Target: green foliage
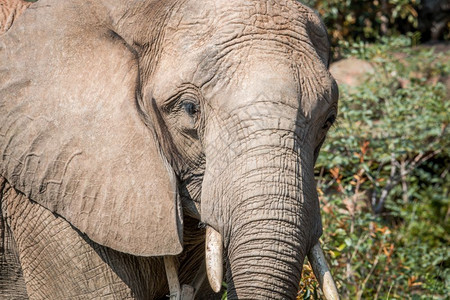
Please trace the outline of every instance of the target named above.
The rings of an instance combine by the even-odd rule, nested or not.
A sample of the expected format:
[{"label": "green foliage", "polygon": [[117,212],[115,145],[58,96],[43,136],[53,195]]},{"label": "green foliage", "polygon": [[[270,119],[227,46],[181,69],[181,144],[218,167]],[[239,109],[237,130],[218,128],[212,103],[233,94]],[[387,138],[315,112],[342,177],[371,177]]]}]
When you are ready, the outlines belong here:
[{"label": "green foliage", "polygon": [[407,33],[417,31],[418,25],[418,13],[420,0],[316,0],[299,0],[318,11],[325,23],[329,33],[335,54],[339,57],[339,42],[344,40],[352,44],[362,42],[373,42],[378,41],[381,37]]},{"label": "green foliage", "polygon": [[[330,259],[334,275],[344,299],[444,299],[450,292],[450,254],[448,247],[450,240],[450,210],[449,189],[450,135],[448,127],[450,122],[450,103],[446,89],[439,79],[450,74],[450,53],[437,55],[432,49],[411,48],[411,36],[398,39],[385,39],[383,43],[370,46],[357,43],[355,47],[347,47],[347,53],[371,60],[376,71],[368,77],[365,83],[355,89],[340,85],[340,114],[337,126],[331,130],[317,163],[318,185],[323,213],[324,234],[323,238],[324,248]],[[304,284],[300,299],[306,299],[316,290],[316,286]],[[312,274],[305,268],[306,279]]]}]

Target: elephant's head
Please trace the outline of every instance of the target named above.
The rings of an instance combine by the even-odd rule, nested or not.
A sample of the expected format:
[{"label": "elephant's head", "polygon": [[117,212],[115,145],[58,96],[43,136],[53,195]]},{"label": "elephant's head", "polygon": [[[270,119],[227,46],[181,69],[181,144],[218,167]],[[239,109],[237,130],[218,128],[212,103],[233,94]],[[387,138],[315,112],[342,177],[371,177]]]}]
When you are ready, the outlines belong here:
[{"label": "elephant's head", "polygon": [[[8,61],[0,89],[0,132],[1,174],[17,189],[33,200],[62,216],[96,242],[123,252],[144,256],[177,255],[183,251],[183,214],[189,214],[207,225],[211,244],[215,238],[223,243],[229,298],[295,298],[305,255],[321,266],[323,257],[316,245],[322,232],[320,213],[313,171],[315,161],[328,129],[336,118],[338,93],[336,84],[327,70],[329,62],[329,45],[325,28],[315,13],[296,1],[157,1],[110,1],[90,3],[78,1],[52,3],[52,13],[45,11],[48,0],[41,0],[5,37],[0,53],[2,61]],[[208,265],[213,287],[220,278],[220,271],[214,270],[214,260],[221,266],[220,247]]]}]

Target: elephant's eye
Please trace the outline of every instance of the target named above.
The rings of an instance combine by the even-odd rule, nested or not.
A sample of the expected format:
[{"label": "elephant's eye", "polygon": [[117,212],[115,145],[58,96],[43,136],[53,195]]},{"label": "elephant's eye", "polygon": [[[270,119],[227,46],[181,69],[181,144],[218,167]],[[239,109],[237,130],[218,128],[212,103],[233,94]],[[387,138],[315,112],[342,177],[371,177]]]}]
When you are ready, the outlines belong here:
[{"label": "elephant's eye", "polygon": [[164,113],[166,121],[168,127],[180,132],[184,136],[189,136],[197,138],[197,131],[201,126],[201,115],[202,109],[200,98],[201,100],[201,94],[194,88],[187,87],[166,100],[166,102],[162,104],[161,109]]},{"label": "elephant's eye", "polygon": [[194,117],[198,114],[199,110],[199,108],[198,104],[195,103],[190,100],[186,100],[181,103],[181,106],[187,114],[193,117]]},{"label": "elephant's eye", "polygon": [[328,117],[326,121],[322,127],[323,130],[326,130],[330,128],[334,123],[336,119],[336,115],[333,114]]},{"label": "elephant's eye", "polygon": [[198,123],[200,119],[200,104],[195,100],[190,98],[179,100],[176,111],[177,119],[178,124],[180,129],[186,132],[192,130],[196,130],[198,126]]}]

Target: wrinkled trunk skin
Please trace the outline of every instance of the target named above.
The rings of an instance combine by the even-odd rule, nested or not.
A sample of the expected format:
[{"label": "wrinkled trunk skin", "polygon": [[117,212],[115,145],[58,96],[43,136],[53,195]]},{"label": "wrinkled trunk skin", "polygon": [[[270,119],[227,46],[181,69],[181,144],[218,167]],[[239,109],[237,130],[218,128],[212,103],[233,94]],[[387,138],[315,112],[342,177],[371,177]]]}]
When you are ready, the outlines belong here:
[{"label": "wrinkled trunk skin", "polygon": [[318,239],[322,232],[319,209],[313,173],[313,159],[312,152],[298,144],[293,132],[286,137],[286,130],[274,135],[273,130],[268,133],[274,143],[269,145],[266,138],[261,138],[261,132],[250,141],[241,141],[242,149],[236,150],[236,157],[221,176],[229,179],[224,185],[216,181],[213,194],[218,195],[222,194],[225,200],[217,203],[229,203],[224,207],[218,204],[214,210],[219,215],[224,215],[223,219],[210,222],[224,235],[226,251],[226,278],[228,285],[228,299],[295,299],[297,293],[303,262],[307,252]]},{"label": "wrinkled trunk skin", "polygon": [[[321,224],[314,216],[318,216],[318,203],[308,199],[316,199],[312,183],[310,188],[303,185],[304,180],[295,168],[296,162],[277,166],[265,166],[273,173],[266,178],[262,178],[256,174],[261,173],[261,169],[257,168],[251,174],[241,177],[243,192],[239,192],[243,197],[234,217],[230,234],[230,242],[227,253],[229,263],[227,276],[230,280],[229,291],[230,298],[249,299],[294,299],[297,293],[304,259],[313,242],[317,240],[321,233]],[[270,161],[270,157],[262,157],[261,161]]]}]

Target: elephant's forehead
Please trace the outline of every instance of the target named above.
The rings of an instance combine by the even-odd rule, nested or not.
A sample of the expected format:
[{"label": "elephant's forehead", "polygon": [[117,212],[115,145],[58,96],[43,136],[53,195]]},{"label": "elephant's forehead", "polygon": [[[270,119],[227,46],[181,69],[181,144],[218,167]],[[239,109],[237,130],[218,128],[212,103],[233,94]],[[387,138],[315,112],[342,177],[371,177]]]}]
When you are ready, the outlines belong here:
[{"label": "elephant's forehead", "polygon": [[187,0],[173,11],[164,30],[163,51],[176,66],[183,67],[187,70],[195,67],[197,78],[192,81],[211,81],[210,75],[221,75],[226,78],[233,74],[239,77],[242,75],[235,72],[236,68],[244,62],[253,58],[249,55],[250,49],[270,53],[279,60],[287,59],[292,64],[302,64],[302,60],[310,63],[326,65],[329,51],[326,31],[313,11],[294,0],[276,1],[208,0],[199,4],[199,1]]},{"label": "elephant's forehead", "polygon": [[[262,1],[236,0],[228,1],[220,0],[216,1],[212,0],[199,2],[191,0],[185,2],[179,7],[173,11],[165,29],[167,42],[173,43],[173,49],[181,49],[185,51],[192,51],[196,49],[204,49],[210,47],[216,47],[218,51],[226,52],[250,41],[272,39],[301,51],[306,44],[310,44],[309,27],[308,23],[318,18],[313,11],[294,0],[282,1]],[[317,23],[314,30],[325,34],[325,30],[319,22],[312,22]]]}]

